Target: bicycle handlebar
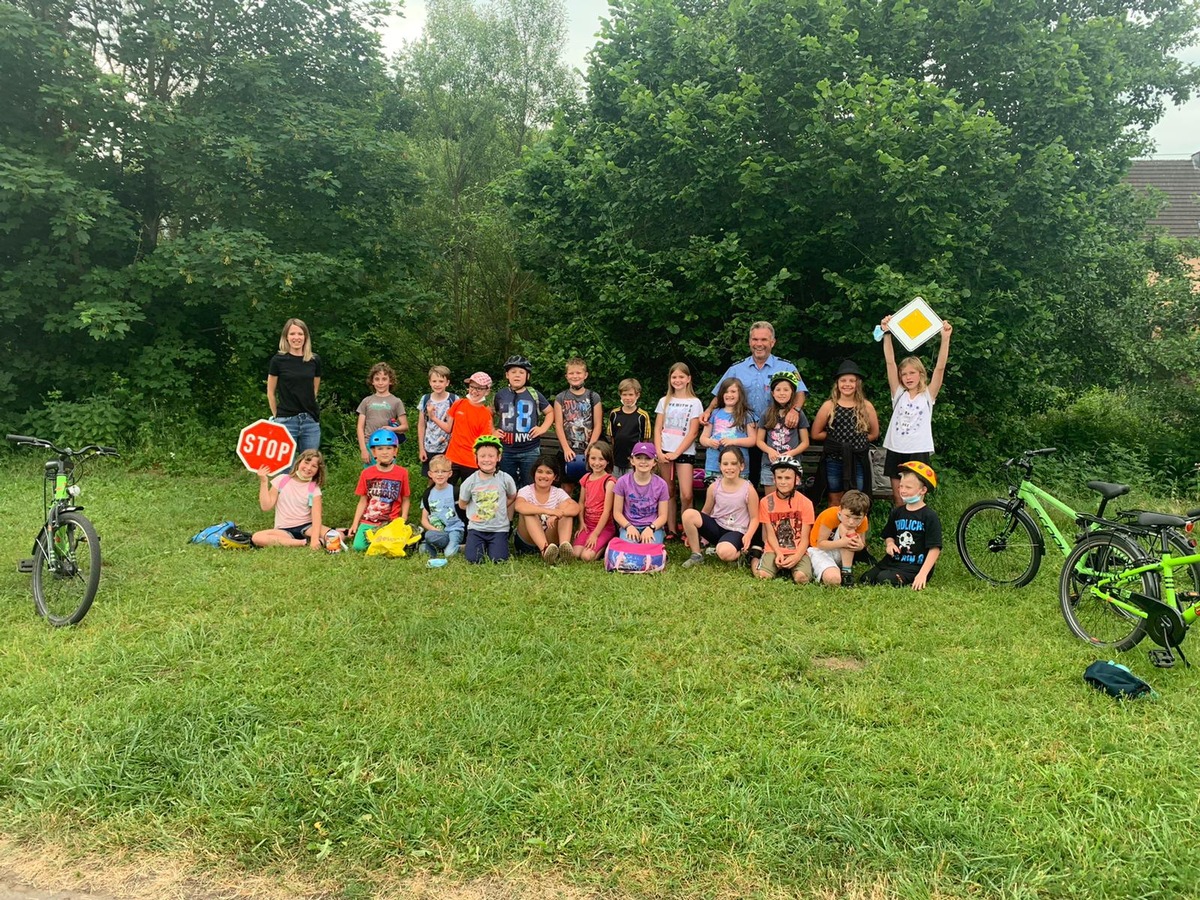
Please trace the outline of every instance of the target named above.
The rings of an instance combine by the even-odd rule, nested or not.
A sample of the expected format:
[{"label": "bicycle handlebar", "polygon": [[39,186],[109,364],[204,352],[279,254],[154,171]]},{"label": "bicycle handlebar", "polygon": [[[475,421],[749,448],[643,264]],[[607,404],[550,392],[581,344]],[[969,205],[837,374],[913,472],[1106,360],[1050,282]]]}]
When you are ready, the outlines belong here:
[{"label": "bicycle handlebar", "polygon": [[59,456],[76,457],[88,454],[93,454],[99,456],[108,456],[119,457],[119,452],[114,448],[93,444],[87,445],[77,450],[69,448],[60,448],[54,445],[50,441],[30,436],[14,434],[7,434],[6,439],[19,445],[39,447],[51,450]]},{"label": "bicycle handlebar", "polygon": [[1037,456],[1046,455],[1056,452],[1056,447],[1047,447],[1038,449],[1024,451],[1019,457],[1014,457],[1007,460],[1003,463],[1003,468],[1009,468],[1015,465],[1020,465],[1027,468],[1031,466],[1032,459]]}]

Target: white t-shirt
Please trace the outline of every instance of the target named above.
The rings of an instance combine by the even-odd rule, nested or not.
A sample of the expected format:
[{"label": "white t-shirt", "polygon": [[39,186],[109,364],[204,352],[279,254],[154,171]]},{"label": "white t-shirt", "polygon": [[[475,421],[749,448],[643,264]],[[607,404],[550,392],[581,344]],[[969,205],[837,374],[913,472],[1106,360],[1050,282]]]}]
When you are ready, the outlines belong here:
[{"label": "white t-shirt", "polygon": [[535,486],[531,484],[524,487],[517,491],[517,498],[539,507],[548,512],[570,499],[569,495],[559,487],[551,486],[549,490],[549,497],[547,502],[543,503],[538,500],[535,491]]},{"label": "white t-shirt", "polygon": [[[664,397],[659,400],[655,410],[656,415],[665,414],[661,436],[662,450],[666,452],[673,452],[679,449],[683,439],[688,430],[693,419],[697,419],[703,414],[704,408],[700,400],[694,397]],[[694,439],[691,444],[681,451],[685,454],[694,454],[696,447]]]},{"label": "white t-shirt", "polygon": [[901,385],[893,396],[893,412],[884,441],[884,448],[897,453],[933,453],[934,447],[931,426],[932,410],[934,402],[927,390],[920,393],[913,399]]}]

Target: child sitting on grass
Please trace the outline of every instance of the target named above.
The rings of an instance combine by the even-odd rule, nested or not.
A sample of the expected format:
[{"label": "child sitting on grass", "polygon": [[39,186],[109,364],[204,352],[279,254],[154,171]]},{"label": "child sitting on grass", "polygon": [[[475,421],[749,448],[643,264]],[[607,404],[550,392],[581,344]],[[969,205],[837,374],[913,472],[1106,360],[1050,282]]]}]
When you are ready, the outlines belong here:
[{"label": "child sitting on grass", "polygon": [[255,547],[280,546],[301,547],[307,545],[312,549],[319,549],[322,537],[322,491],[326,473],[324,457],[314,448],[302,452],[296,460],[289,474],[282,475],[268,483],[269,468],[265,465],[258,470],[260,507],[264,511],[275,510],[274,528],[256,532],[251,536]]},{"label": "child sitting on grass", "polygon": [[685,569],[704,563],[699,538],[704,537],[714,549],[718,558],[727,562],[736,562],[747,551],[758,528],[758,496],[750,482],[742,477],[744,462],[741,450],[734,445],[719,450],[720,479],[709,487],[703,511],[688,509],[684,511],[682,520],[691,556],[682,564]]},{"label": "child sitting on grass", "polygon": [[536,462],[533,469],[533,483],[518,489],[514,509],[518,517],[514,543],[517,554],[540,553],[546,563],[552,565],[560,558],[567,560],[572,558],[571,535],[575,517],[579,512],[579,505],[554,483],[560,476],[560,469],[556,457],[542,456]]},{"label": "child sitting on grass", "polygon": [[828,508],[815,518],[814,538],[808,552],[812,580],[817,583],[849,587],[853,585],[852,571],[855,554],[865,548],[869,525],[867,517],[871,501],[865,493],[855,490],[844,492],[840,505]]},{"label": "child sitting on grass", "polygon": [[812,578],[806,562],[814,513],[811,501],[799,492],[797,485],[800,469],[800,461],[788,456],[781,456],[771,465],[775,481],[775,491],[765,496],[759,503],[759,519],[762,524],[763,542],[760,558],[751,560],[751,572],[758,578],[768,579],[788,574],[797,585],[806,583]]},{"label": "child sitting on grass", "polygon": [[440,552],[447,558],[456,554],[464,539],[465,527],[457,512],[455,490],[450,482],[452,467],[448,459],[439,453],[428,461],[428,472],[430,483],[421,500],[421,524],[424,530],[420,551],[433,557]]},{"label": "child sitting on grass", "polygon": [[899,465],[901,471],[900,486],[904,505],[894,508],[883,531],[886,548],[886,558],[862,575],[860,583],[897,586],[912,585],[914,590],[923,590],[931,576],[942,547],[942,530],[939,516],[924,503],[927,492],[937,486],[937,479],[933,469],[921,461],[909,461]]},{"label": "child sitting on grass", "polygon": [[409,512],[410,492],[407,469],[395,464],[399,438],[392,431],[381,429],[373,433],[368,440],[368,447],[377,462],[361,471],[355,493],[360,497],[347,535],[354,538],[353,550],[365,551],[370,543],[369,532],[398,518],[406,520]]},{"label": "child sitting on grass", "polygon": [[631,542],[661,544],[664,536],[664,527],[667,521],[669,489],[665,480],[654,474],[656,448],[651,442],[640,442],[632,448],[631,461],[633,471],[621,477],[614,486],[613,517],[620,531],[619,536]]},{"label": "child sitting on grass", "polygon": [[513,503],[516,495],[516,486],[511,476],[498,470],[502,447],[501,439],[492,433],[478,436],[474,443],[476,469],[464,479],[459,491],[458,507],[466,511],[467,529],[464,557],[471,563],[482,563],[486,557],[495,563],[507,561],[509,557],[508,538]]}]

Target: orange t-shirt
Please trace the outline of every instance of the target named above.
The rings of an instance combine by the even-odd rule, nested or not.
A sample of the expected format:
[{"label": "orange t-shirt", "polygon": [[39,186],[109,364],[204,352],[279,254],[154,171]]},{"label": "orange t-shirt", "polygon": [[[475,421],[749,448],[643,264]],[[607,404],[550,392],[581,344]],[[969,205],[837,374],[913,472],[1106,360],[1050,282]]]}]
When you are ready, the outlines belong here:
[{"label": "orange t-shirt", "polygon": [[[821,525],[828,529],[828,535],[832,535],[838,528],[840,524],[838,517],[839,507],[830,507],[817,516],[813,527],[811,540],[814,545],[820,539]],[[867,534],[869,530],[869,520],[865,515],[856,531],[860,534]]]},{"label": "orange t-shirt", "polygon": [[768,494],[759,502],[759,518],[761,522],[769,522],[774,530],[775,540],[781,550],[793,550],[798,547],[804,526],[811,526],[814,521],[814,509],[810,500],[797,490],[787,501],[782,500],[777,493]]},{"label": "orange t-shirt", "polygon": [[476,439],[484,434],[493,433],[492,409],[485,404],[476,405],[466,398],[460,398],[449,408],[448,415],[453,427],[445,454],[449,462],[473,468],[477,467],[473,445]]}]

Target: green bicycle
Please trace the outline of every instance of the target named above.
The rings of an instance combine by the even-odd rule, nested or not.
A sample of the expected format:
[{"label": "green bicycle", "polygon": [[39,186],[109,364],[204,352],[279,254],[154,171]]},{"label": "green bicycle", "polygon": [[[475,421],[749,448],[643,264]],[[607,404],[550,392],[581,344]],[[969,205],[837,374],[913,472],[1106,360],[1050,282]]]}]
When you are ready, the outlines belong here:
[{"label": "green bicycle", "polygon": [[23,447],[36,447],[50,450],[56,457],[45,463],[43,485],[44,523],[34,540],[32,557],[20,561],[18,571],[32,574],[32,591],[37,612],[54,626],[76,625],[87,613],[97,593],[101,572],[101,555],[99,538],[93,525],[76,502],[81,490],[78,484],[80,462],[100,456],[119,456],[113,448],[90,445],[78,450],[56,447],[49,441],[27,436],[9,434],[6,439]]},{"label": "green bicycle", "polygon": [[[1046,551],[1044,534],[1066,558],[1079,538],[1099,528],[1123,529],[1140,513],[1136,510],[1117,512],[1115,520],[1104,518],[1108,502],[1129,493],[1129,485],[1092,480],[1085,484],[1102,497],[1095,515],[1078,511],[1031,481],[1034,458],[1055,452],[1055,448],[1028,450],[1002,464],[1008,483],[1008,497],[976,502],[963,513],[956,530],[956,543],[960,556],[969,572],[976,577],[998,586],[1022,587],[1036,577]],[[1164,535],[1170,547],[1179,554],[1189,553],[1195,544],[1176,529],[1168,529]],[[1047,506],[1079,525],[1079,532],[1069,539],[1051,519]],[[1200,586],[1200,566],[1187,568],[1180,576],[1189,578],[1191,591]],[[1153,550],[1143,529],[1147,553]]]},{"label": "green bicycle", "polygon": [[[1132,648],[1148,635],[1162,648],[1150,651],[1150,659],[1158,667],[1171,667],[1176,652],[1187,662],[1180,646],[1198,614],[1197,592],[1177,590],[1176,571],[1187,571],[1200,563],[1200,553],[1194,547],[1182,554],[1176,553],[1170,536],[1194,525],[1190,518],[1144,511],[1137,515],[1132,526],[1117,530],[1102,529],[1083,536],[1068,556],[1060,577],[1059,589],[1061,610],[1072,633],[1092,645],[1124,651]],[[1149,535],[1156,552],[1149,555],[1137,536]]]}]

